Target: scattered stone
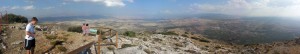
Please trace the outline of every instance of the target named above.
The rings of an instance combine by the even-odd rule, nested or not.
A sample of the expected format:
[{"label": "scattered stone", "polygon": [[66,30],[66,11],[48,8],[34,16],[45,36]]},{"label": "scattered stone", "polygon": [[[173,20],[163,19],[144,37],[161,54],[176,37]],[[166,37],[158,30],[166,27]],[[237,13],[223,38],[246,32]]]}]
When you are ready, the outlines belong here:
[{"label": "scattered stone", "polygon": [[6,45],[5,47],[4,43],[1,43],[2,48],[5,49],[6,49]]},{"label": "scattered stone", "polygon": [[101,51],[101,54],[117,54],[112,51]]},{"label": "scattered stone", "polygon": [[137,46],[133,47],[129,47],[121,49],[118,49],[114,51],[115,53],[116,54],[148,54],[143,50],[139,49],[139,47]]},{"label": "scattered stone", "polygon": [[9,37],[5,36],[1,38],[4,39],[4,40],[8,38]]},{"label": "scattered stone", "polygon": [[12,42],[11,45],[18,45],[24,42],[22,41],[14,41],[16,42]]},{"label": "scattered stone", "polygon": [[1,36],[6,36],[8,34],[6,33],[2,33]]}]

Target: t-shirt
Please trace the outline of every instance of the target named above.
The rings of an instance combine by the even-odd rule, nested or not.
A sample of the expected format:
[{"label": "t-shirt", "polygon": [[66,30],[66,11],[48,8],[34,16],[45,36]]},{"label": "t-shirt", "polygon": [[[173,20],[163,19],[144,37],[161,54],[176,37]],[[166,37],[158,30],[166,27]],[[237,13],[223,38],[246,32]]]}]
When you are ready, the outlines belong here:
[{"label": "t-shirt", "polygon": [[88,26],[86,26],[85,32],[88,33],[90,33],[90,30]]},{"label": "t-shirt", "polygon": [[[33,23],[28,23],[25,30],[26,30],[26,32],[34,33],[34,25],[31,24]],[[30,36],[26,34],[25,39],[29,40],[33,40],[35,38],[32,36]]]},{"label": "t-shirt", "polygon": [[82,29],[83,33],[86,33],[86,26],[84,26],[86,25],[82,26]]}]

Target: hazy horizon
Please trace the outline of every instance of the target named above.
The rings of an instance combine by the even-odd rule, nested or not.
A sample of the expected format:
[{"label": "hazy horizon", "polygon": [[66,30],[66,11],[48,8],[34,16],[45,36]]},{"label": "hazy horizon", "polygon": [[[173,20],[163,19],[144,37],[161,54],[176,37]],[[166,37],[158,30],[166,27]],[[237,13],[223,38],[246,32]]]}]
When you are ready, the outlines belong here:
[{"label": "hazy horizon", "polygon": [[56,17],[79,16],[98,16],[121,17],[144,18],[150,18],[159,17],[161,18],[166,17],[189,16],[193,15],[210,14],[219,14],[236,16],[259,17],[277,17],[296,18],[298,19],[300,15],[299,13],[300,5],[300,1],[298,0],[150,0],[152,1],[146,0],[0,0],[0,12],[2,12],[2,14],[5,14],[5,10],[9,12],[7,13],[12,13],[25,16],[28,17],[32,17],[34,16],[42,18],[52,17]]}]

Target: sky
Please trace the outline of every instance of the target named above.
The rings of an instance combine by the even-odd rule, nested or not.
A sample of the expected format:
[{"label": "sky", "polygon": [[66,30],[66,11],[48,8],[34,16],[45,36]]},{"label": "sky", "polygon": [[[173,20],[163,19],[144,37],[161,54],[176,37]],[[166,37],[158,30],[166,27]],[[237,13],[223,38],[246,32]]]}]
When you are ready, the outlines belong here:
[{"label": "sky", "polygon": [[171,16],[182,15],[205,14],[212,13],[217,14],[221,14],[241,16],[246,16],[263,17],[267,16],[278,17],[300,17],[300,0],[0,0],[0,12],[4,13],[6,9],[7,12],[22,15],[28,17],[48,17],[71,16],[88,16],[92,15],[115,16],[133,16],[137,17],[144,16]]}]

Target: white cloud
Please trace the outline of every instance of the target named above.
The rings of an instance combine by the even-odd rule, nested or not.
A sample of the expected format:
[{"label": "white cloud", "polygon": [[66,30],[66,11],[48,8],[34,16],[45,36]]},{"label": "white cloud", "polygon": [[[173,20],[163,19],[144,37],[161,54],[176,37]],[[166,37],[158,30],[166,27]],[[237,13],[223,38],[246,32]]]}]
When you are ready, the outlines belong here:
[{"label": "white cloud", "polygon": [[210,4],[192,4],[191,6],[191,10],[195,12],[202,13],[219,13],[233,15],[251,16],[272,16],[289,17],[300,17],[300,1],[298,0],[230,0],[225,4],[220,5]]},{"label": "white cloud", "polygon": [[19,9],[21,7],[17,6],[13,6],[13,7],[10,8],[12,9]]},{"label": "white cloud", "polygon": [[34,0],[24,0],[24,2],[32,4],[36,1]]},{"label": "white cloud", "polygon": [[35,9],[36,8],[32,5],[27,5],[29,6],[4,6],[0,8],[0,10],[14,10],[18,9],[29,10]]},{"label": "white cloud", "polygon": [[53,9],[55,7],[45,7],[47,8],[43,8],[46,9]]},{"label": "white cloud", "polygon": [[32,5],[28,5],[30,6],[24,6],[23,9],[26,10],[30,10],[34,9],[34,6]]},{"label": "white cloud", "polygon": [[128,2],[133,3],[135,1],[133,0],[127,0]]},{"label": "white cloud", "polygon": [[170,10],[162,10],[161,13],[168,14],[172,14],[172,11]]},{"label": "white cloud", "polygon": [[123,0],[106,0],[103,2],[107,5],[106,6],[110,7],[117,6],[121,6],[122,7],[126,5],[121,1]]},{"label": "white cloud", "polygon": [[[125,0],[72,0],[75,2],[90,2],[103,4],[107,6],[108,7],[124,7],[126,5],[123,1]],[[132,3],[135,1],[131,0],[127,0],[127,1]]]},{"label": "white cloud", "polygon": [[66,5],[68,3],[64,2],[63,1],[62,5]]},{"label": "white cloud", "polygon": [[8,9],[10,7],[3,6],[1,8],[0,6],[0,11],[2,11]]}]

